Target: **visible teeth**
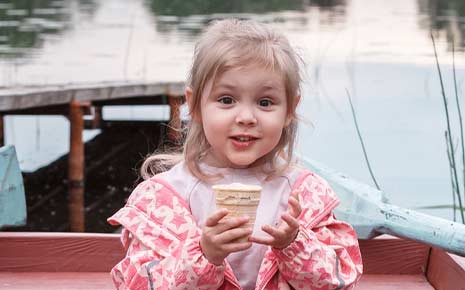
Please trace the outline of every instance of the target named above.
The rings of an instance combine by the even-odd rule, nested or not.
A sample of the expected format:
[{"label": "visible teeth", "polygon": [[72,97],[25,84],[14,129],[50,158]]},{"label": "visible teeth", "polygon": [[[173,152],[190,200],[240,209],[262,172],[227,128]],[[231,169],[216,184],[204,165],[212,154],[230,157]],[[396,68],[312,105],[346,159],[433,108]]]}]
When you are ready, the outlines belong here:
[{"label": "visible teeth", "polygon": [[250,138],[248,137],[238,137],[237,139],[242,142],[245,142],[250,140]]}]

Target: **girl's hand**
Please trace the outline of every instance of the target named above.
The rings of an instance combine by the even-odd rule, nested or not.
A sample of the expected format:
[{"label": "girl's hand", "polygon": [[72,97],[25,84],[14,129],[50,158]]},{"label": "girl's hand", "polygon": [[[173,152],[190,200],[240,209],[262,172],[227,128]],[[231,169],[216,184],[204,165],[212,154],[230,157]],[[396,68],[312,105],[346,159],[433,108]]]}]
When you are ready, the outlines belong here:
[{"label": "girl's hand", "polygon": [[293,242],[296,237],[298,233],[299,227],[299,222],[297,219],[300,214],[302,210],[296,195],[290,195],[288,202],[288,211],[281,215],[281,221],[277,227],[275,227],[268,225],[263,226],[262,230],[269,234],[272,237],[251,237],[250,241],[261,244],[271,246],[278,249],[282,249],[285,248]]},{"label": "girl's hand", "polygon": [[211,263],[217,265],[221,265],[223,261],[230,253],[245,250],[251,247],[252,243],[248,241],[245,242],[237,241],[237,239],[250,236],[253,230],[249,228],[240,228],[240,226],[248,222],[249,217],[231,218],[222,219],[229,213],[227,209],[220,209],[212,215],[208,217],[203,228],[200,242],[200,246],[204,255],[209,261]]}]

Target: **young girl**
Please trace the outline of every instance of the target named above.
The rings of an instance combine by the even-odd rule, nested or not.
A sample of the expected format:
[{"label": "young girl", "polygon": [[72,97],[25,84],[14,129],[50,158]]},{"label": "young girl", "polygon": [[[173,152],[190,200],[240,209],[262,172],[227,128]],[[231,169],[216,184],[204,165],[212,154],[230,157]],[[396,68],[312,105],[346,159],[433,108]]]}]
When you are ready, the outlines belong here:
[{"label": "young girl", "polygon": [[[151,156],[141,167],[146,180],[137,186],[125,206],[109,219],[110,223],[123,226],[122,243],[128,249],[125,258],[112,269],[112,276],[117,289],[352,289],[361,275],[362,263],[356,235],[350,225],[335,219],[332,212],[339,202],[326,182],[316,175],[293,165],[293,149],[297,127],[296,107],[300,100],[299,89],[300,80],[298,59],[285,37],[258,23],[234,20],[223,20],[210,25],[197,44],[186,94],[191,118],[181,160],[169,170],[152,176],[154,162],[167,161],[166,156]],[[229,210],[216,208],[212,185],[234,183],[260,185],[262,190],[254,228],[244,227],[250,217],[227,217]]]}]

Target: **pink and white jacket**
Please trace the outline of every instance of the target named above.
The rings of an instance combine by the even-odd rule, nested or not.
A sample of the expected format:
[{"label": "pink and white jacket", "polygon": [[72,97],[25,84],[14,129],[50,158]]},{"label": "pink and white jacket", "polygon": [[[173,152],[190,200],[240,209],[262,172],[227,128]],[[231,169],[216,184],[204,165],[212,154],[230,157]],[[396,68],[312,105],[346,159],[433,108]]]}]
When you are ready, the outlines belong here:
[{"label": "pink and white jacket", "polygon": [[[112,225],[123,225],[122,242],[127,251],[126,257],[111,270],[113,280],[117,289],[220,289],[225,290],[242,289],[227,260],[220,266],[213,265],[204,257],[199,244],[201,232],[194,219],[185,200],[168,184],[156,176],[139,184],[128,200],[127,204],[108,220]],[[297,193],[302,210],[299,220],[301,225],[297,237],[287,248],[280,250],[270,247],[266,252],[258,274],[256,289],[262,290],[310,289],[326,290],[333,289],[352,289],[362,274],[362,262],[356,234],[350,225],[335,218],[332,212],[339,202],[329,185],[320,177],[308,171],[304,171],[294,185],[292,191]]]}]

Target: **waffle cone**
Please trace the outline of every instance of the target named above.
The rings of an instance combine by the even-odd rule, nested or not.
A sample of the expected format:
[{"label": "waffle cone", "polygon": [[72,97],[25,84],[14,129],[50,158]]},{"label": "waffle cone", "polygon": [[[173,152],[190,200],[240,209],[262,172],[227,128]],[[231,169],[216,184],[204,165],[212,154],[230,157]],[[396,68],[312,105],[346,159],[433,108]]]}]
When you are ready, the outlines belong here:
[{"label": "waffle cone", "polygon": [[[256,212],[260,199],[261,187],[257,186],[250,186],[239,184],[232,184],[230,185],[218,185],[213,187],[213,191],[215,192],[216,202],[217,208],[225,208],[229,210],[228,217],[241,217],[247,215],[249,219],[248,223],[244,224],[242,227],[252,228],[253,229],[256,217]],[[246,241],[248,237],[241,240]]]}]

